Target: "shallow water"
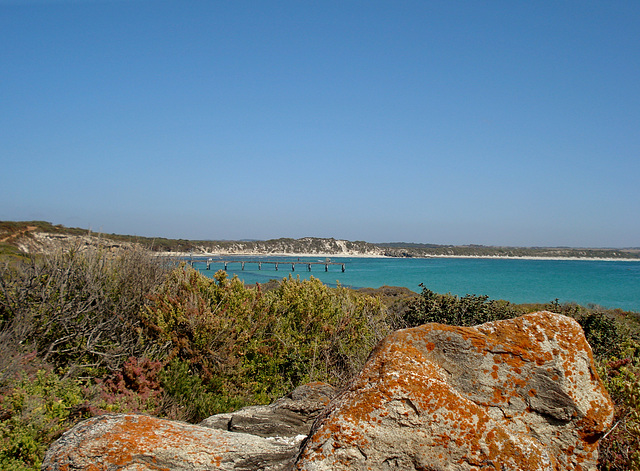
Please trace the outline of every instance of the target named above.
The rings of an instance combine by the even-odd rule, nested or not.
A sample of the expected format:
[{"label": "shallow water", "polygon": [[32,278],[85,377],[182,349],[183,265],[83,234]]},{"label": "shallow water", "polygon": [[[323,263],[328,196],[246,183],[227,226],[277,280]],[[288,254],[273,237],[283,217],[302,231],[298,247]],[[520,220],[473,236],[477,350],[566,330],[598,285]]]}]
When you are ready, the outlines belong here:
[{"label": "shallow water", "polygon": [[230,275],[236,274],[248,284],[263,283],[273,278],[280,279],[289,275],[302,278],[314,277],[331,286],[338,284],[351,287],[403,286],[420,293],[420,282],[433,291],[440,293],[488,295],[492,299],[503,299],[516,303],[545,303],[557,299],[561,302],[574,302],[584,305],[596,305],[640,312],[640,261],[550,260],[429,258],[357,258],[341,257],[331,258],[332,262],[345,263],[344,274],[340,265],[330,265],[326,273],[324,265],[312,265],[311,271],[303,264],[295,265],[295,271],[291,270],[291,262],[316,262],[326,260],[319,257],[260,257],[226,256],[214,258],[208,271],[204,262],[195,263],[195,268],[209,277],[225,266],[219,260],[245,260],[280,261],[278,272],[273,265],[263,264],[260,271],[256,263],[246,263],[243,271],[240,263],[230,263],[227,270]]}]

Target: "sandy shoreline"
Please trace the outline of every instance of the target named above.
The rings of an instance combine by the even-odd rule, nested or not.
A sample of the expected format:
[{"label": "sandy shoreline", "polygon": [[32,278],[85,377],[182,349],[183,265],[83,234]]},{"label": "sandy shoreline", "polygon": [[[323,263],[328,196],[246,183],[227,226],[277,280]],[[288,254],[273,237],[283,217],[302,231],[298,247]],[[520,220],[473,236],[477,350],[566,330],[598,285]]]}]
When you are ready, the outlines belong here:
[{"label": "sandy shoreline", "polygon": [[161,252],[157,254],[163,256],[186,258],[192,256],[195,258],[210,257],[232,257],[237,256],[248,257],[252,256],[259,257],[288,257],[293,258],[297,257],[306,258],[372,258],[400,259],[407,258],[422,258],[426,259],[433,258],[479,259],[532,260],[565,261],[609,261],[632,262],[640,262],[640,259],[616,258],[584,257],[558,257],[514,256],[468,255],[432,255],[424,257],[393,257],[377,254],[347,253],[336,253],[332,254],[316,253],[251,253],[247,252],[227,253],[211,253]]},{"label": "sandy shoreline", "polygon": [[400,257],[390,257],[378,254],[346,253],[335,254],[315,253],[257,253],[245,252],[223,253],[197,253],[175,252],[159,252],[158,255],[173,257],[181,257],[181,258],[193,256],[194,258],[211,257],[232,257],[236,256],[247,257],[293,257],[316,258],[402,258]]}]

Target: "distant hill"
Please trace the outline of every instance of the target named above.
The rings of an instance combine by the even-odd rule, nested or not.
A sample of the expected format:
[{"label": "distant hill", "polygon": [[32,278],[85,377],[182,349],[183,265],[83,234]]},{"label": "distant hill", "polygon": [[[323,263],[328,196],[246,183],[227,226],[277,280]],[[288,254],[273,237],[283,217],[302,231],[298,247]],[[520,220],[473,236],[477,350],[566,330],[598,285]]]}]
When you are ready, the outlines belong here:
[{"label": "distant hill", "polygon": [[85,246],[98,245],[111,249],[137,245],[158,253],[203,255],[210,254],[292,254],[303,254],[345,256],[354,255],[400,257],[525,257],[572,258],[640,259],[640,248],[613,249],[554,247],[500,247],[477,245],[466,245],[462,246],[397,242],[375,244],[363,241],[351,241],[328,238],[307,237],[298,239],[284,238],[265,240],[218,241],[212,240],[203,241],[179,239],[153,238],[125,235],[95,233],[87,229],[71,228],[42,221],[0,221],[0,254],[16,256],[32,253],[40,253],[66,246]]},{"label": "distant hill", "polygon": [[384,243],[376,245],[382,247],[387,247],[391,250],[398,250],[407,252],[408,256],[423,257],[435,256],[468,257],[527,257],[550,258],[591,258],[614,259],[640,259],[640,249],[636,248],[615,249],[605,248],[580,248],[558,247],[509,247],[474,245],[466,245],[460,246],[427,244]]}]

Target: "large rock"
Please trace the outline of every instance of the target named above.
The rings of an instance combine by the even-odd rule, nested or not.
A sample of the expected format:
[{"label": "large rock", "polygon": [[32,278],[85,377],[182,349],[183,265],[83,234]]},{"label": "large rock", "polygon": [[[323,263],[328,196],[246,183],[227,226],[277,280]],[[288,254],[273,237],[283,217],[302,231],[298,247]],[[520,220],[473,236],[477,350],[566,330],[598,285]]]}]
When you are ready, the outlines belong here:
[{"label": "large rock", "polygon": [[204,420],[199,426],[138,415],[105,415],[82,422],[66,433],[48,450],[42,469],[51,471],[88,470],[192,470],[209,469],[281,471],[291,469],[302,439],[306,437],[314,420],[336,393],[333,387],[325,383],[314,382],[298,387],[293,392],[269,405],[248,407],[230,414],[219,414]]},{"label": "large rock", "polygon": [[545,311],[513,319],[467,328],[430,324],[393,333],[377,346],[362,371],[345,391],[335,399],[317,420],[296,464],[299,470],[374,470],[397,469],[439,471],[444,470],[594,470],[597,457],[597,441],[612,421],[613,406],[596,373],[591,352],[579,325],[570,318]]},{"label": "large rock", "polygon": [[[328,403],[335,391],[321,382],[304,386],[270,406],[246,408],[235,413],[212,416],[199,426],[138,415],[104,415],[79,423],[50,447],[43,462],[43,471],[94,470],[199,470],[214,469],[246,471],[325,470],[397,469],[433,471],[497,470],[504,471],[543,470],[587,470],[596,468],[597,441],[612,421],[613,407],[595,372],[591,351],[578,324],[568,317],[543,312],[469,328],[430,324],[393,333],[375,348],[364,368],[347,389]],[[323,409],[296,461],[301,437],[308,433],[310,421]]]},{"label": "large rock", "polygon": [[185,471],[218,469],[223,470],[250,471],[256,470],[279,471],[291,469],[293,459],[299,447],[299,442],[292,440],[272,440],[247,434],[235,433],[175,421],[171,421],[140,415],[125,414],[98,416],[78,424],[53,444],[47,452],[42,466],[42,470],[55,471],[88,470],[97,471],[156,471],[160,470]]},{"label": "large rock", "polygon": [[220,414],[209,417],[199,424],[203,426],[236,432],[247,433],[264,437],[294,437],[308,435],[314,420],[336,394],[336,390],[329,384],[318,382],[302,385],[286,396],[267,406],[250,406],[229,414]]}]

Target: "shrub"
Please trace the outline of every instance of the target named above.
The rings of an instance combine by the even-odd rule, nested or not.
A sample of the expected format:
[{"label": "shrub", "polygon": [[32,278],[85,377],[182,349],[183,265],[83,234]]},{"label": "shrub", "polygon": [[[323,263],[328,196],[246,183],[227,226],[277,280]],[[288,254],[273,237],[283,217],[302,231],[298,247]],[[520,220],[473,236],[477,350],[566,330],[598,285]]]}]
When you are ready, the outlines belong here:
[{"label": "shrub", "polygon": [[[140,337],[140,324],[139,313],[148,293],[162,281],[165,271],[161,263],[140,250],[125,250],[115,254],[102,250],[88,249],[83,251],[77,248],[66,252],[58,252],[14,266],[0,268],[0,331],[9,333],[12,341],[36,351],[39,358],[60,368],[70,375],[102,368],[115,371],[131,356],[141,356],[145,349]],[[152,350],[153,345],[146,345],[146,350]]]},{"label": "shrub", "polygon": [[622,339],[622,335],[615,320],[609,317],[604,312],[594,311],[578,316],[577,319],[583,330],[586,338],[591,347],[596,358],[607,358],[617,356],[620,352]]},{"label": "shrub", "polygon": [[153,361],[147,358],[140,359],[132,357],[124,363],[120,371],[114,373],[105,380],[95,379],[100,391],[100,396],[98,407],[100,412],[127,412],[156,414],[159,408],[163,391],[159,375],[162,365],[160,361]]},{"label": "shrub", "polygon": [[219,271],[213,280],[205,277],[193,269],[183,266],[172,271],[164,284],[151,297],[144,315],[145,332],[150,341],[162,345],[162,354],[168,362],[175,358],[188,364],[190,369],[196,374],[215,392],[225,395],[243,394],[235,378],[242,373],[237,369],[241,364],[240,356],[246,343],[255,330],[255,319],[260,310],[259,301],[254,291],[247,289],[237,277],[228,280],[225,272]]},{"label": "shrub", "polygon": [[599,373],[615,405],[615,411],[614,424],[599,443],[600,456],[598,468],[607,471],[640,470],[640,344],[632,340],[626,340],[619,350],[620,356],[607,359],[599,362]]},{"label": "shrub", "polygon": [[39,470],[44,453],[51,442],[57,438],[71,425],[84,416],[73,412],[85,410],[80,406],[88,400],[87,390],[74,380],[61,378],[52,372],[42,369],[30,376],[24,376],[10,387],[5,387],[0,397],[0,468],[4,470],[20,470],[24,469]]},{"label": "shrub", "polygon": [[189,363],[174,358],[162,371],[160,376],[164,391],[164,397],[158,414],[173,419],[197,423],[212,415],[224,412],[228,412],[242,407],[247,404],[241,397],[222,395],[211,392],[197,374],[189,368]]},{"label": "shrub", "polygon": [[515,317],[521,313],[515,307],[506,301],[496,300],[489,300],[488,296],[467,295],[463,297],[450,294],[437,294],[421,284],[422,294],[404,314],[402,320],[404,327],[411,327],[431,322],[463,326],[473,326],[488,322]]},{"label": "shrub", "polygon": [[308,281],[290,277],[282,280],[277,288],[265,294],[265,307],[262,319],[257,319],[257,331],[250,337],[243,357],[247,376],[252,382],[246,386],[266,400],[275,398],[308,381],[325,381],[338,386],[343,384],[360,370],[371,350],[379,340],[389,333],[390,327],[387,321],[388,312],[378,299],[362,295],[340,286],[331,289],[312,276]]},{"label": "shrub", "polygon": [[145,316],[147,334],[155,341],[164,345],[167,360],[177,359],[187,364],[190,371],[201,379],[208,392],[218,394],[222,402],[216,407],[223,407],[231,396],[248,403],[268,402],[309,380],[320,380],[341,384],[358,371],[374,344],[390,330],[385,320],[387,312],[378,300],[341,287],[331,289],[316,279],[302,280],[289,277],[264,294],[262,287],[248,288],[236,277],[228,279],[225,272],[219,271],[211,280],[184,266],[173,271],[161,289],[152,297]]}]

